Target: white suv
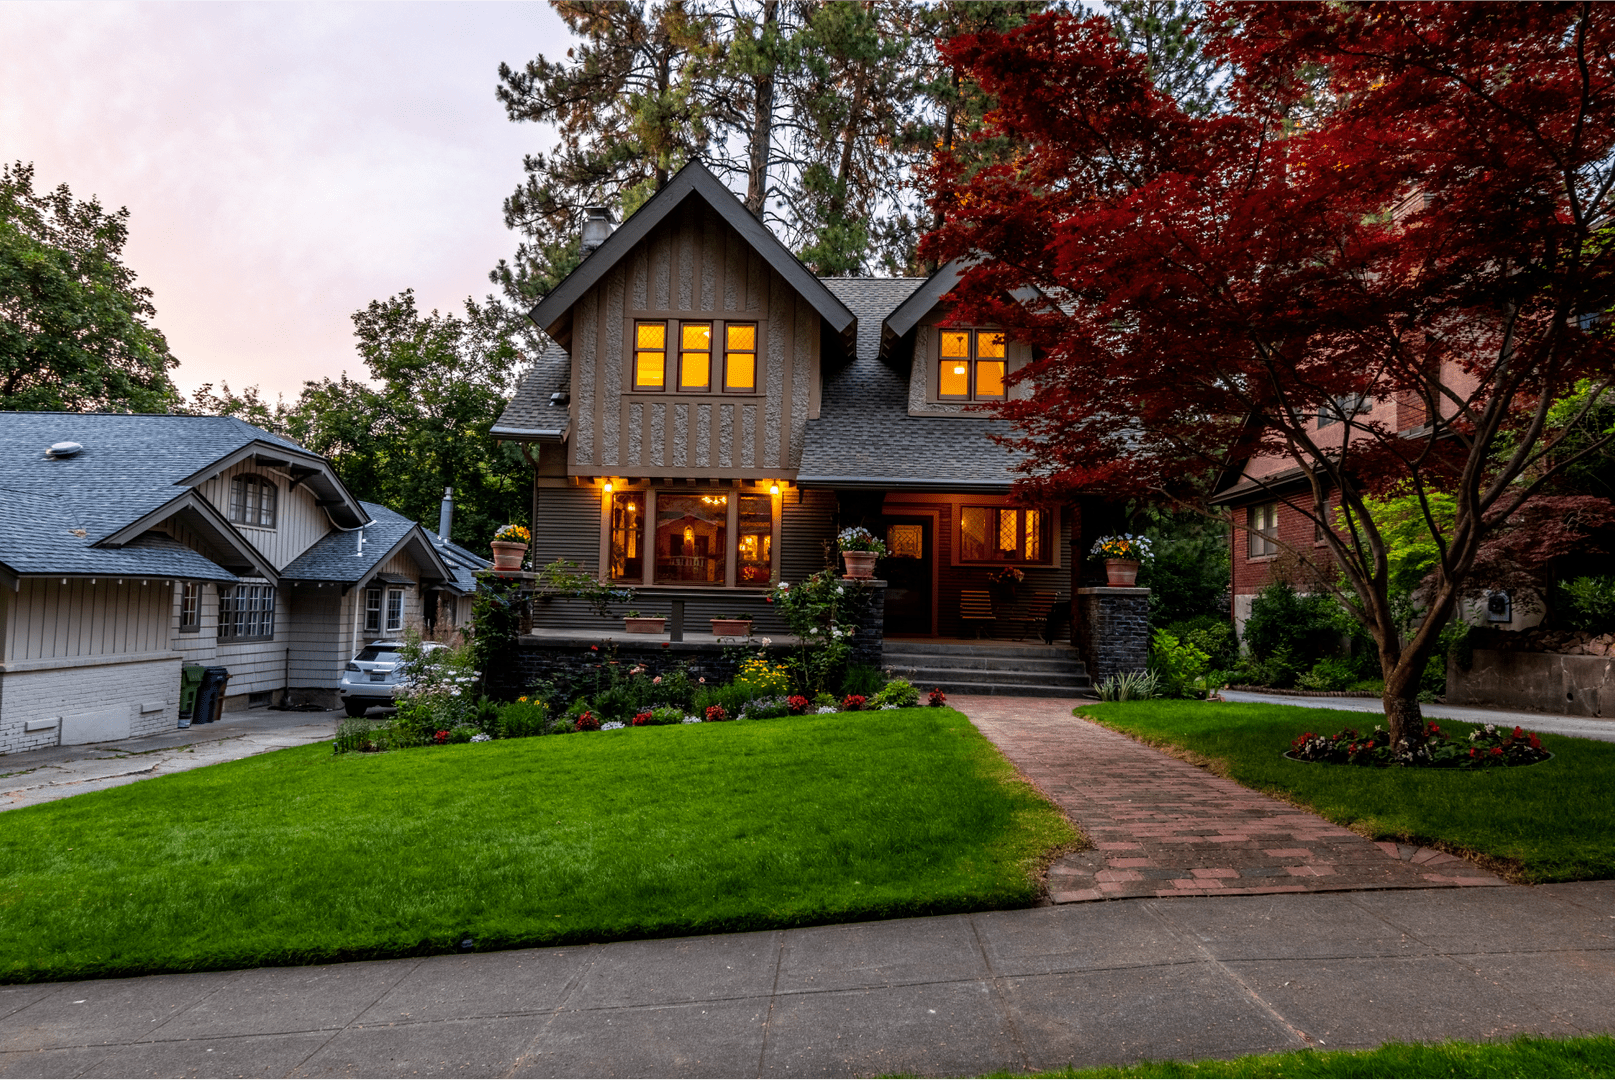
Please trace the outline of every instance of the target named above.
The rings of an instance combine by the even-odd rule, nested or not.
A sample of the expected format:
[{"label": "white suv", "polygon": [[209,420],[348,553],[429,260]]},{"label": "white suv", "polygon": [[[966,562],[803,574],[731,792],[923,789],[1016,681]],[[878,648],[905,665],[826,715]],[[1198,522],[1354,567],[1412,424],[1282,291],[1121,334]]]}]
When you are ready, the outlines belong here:
[{"label": "white suv", "polygon": [[[347,665],[339,683],[339,694],[348,717],[362,716],[369,707],[391,705],[397,681],[397,670],[402,660],[402,654],[405,644],[400,641],[377,641],[362,648]],[[443,648],[442,644],[427,642],[422,647],[428,652]]]}]

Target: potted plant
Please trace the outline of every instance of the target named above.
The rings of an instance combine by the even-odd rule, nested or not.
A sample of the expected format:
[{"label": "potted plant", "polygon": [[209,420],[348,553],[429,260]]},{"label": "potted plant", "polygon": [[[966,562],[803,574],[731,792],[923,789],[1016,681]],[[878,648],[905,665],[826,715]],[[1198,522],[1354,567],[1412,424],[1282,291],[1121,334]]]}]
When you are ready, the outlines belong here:
[{"label": "potted plant", "polygon": [[659,634],[663,632],[666,620],[664,616],[642,615],[636,610],[629,610],[624,617],[625,629],[626,633]]},{"label": "potted plant", "polygon": [[752,618],[747,616],[715,616],[710,622],[714,636],[727,637],[749,637],[751,633]]},{"label": "potted plant", "polygon": [[520,571],[530,540],[530,532],[524,527],[513,524],[507,524],[500,528],[496,533],[491,544],[494,558],[494,570],[499,571]]},{"label": "potted plant", "polygon": [[1090,553],[1092,557],[1102,559],[1106,566],[1107,584],[1111,587],[1135,587],[1140,561],[1149,556],[1149,541],[1144,537],[1131,534],[1105,536],[1096,541]]},{"label": "potted plant", "polygon": [[1024,572],[1015,566],[1006,566],[988,574],[988,583],[997,588],[1011,600],[1016,598],[1018,587],[1025,577]]},{"label": "potted plant", "polygon": [[886,544],[862,526],[853,526],[841,531],[836,539],[846,567],[845,577],[852,579],[872,579],[876,559],[887,555]]}]

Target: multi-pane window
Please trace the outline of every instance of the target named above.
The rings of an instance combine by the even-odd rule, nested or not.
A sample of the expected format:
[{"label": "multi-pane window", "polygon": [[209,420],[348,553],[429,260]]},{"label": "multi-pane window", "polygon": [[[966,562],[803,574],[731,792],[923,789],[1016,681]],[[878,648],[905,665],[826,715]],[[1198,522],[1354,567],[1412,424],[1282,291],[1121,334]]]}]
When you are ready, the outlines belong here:
[{"label": "multi-pane window", "polygon": [[278,488],[272,479],[258,475],[246,474],[232,479],[229,518],[233,522],[253,527],[273,528],[275,524]]},{"label": "multi-pane window", "polygon": [[1007,361],[1004,337],[1001,332],[989,330],[942,330],[941,335],[937,390],[939,400],[1003,400],[1006,394]]},{"label": "multi-pane window", "polygon": [[611,541],[610,574],[612,580],[638,582],[643,580],[643,554],[646,508],[646,491],[630,491],[613,493],[611,505]]},{"label": "multi-pane window", "polygon": [[404,590],[400,587],[387,589],[386,616],[386,631],[390,633],[402,630],[403,626],[403,604]]},{"label": "multi-pane window", "polygon": [[1044,511],[1030,508],[963,506],[960,518],[960,560],[966,562],[991,562],[1048,563],[1052,549],[1048,535],[1049,517]]},{"label": "multi-pane window", "polygon": [[364,629],[368,633],[374,633],[378,634],[382,632],[383,606],[383,591],[379,588],[369,588],[366,593],[366,601]]},{"label": "multi-pane window", "polygon": [[1335,397],[1332,402],[1320,405],[1318,415],[1318,427],[1322,428],[1340,422],[1344,419],[1369,411],[1372,401],[1364,394],[1352,394]]},{"label": "multi-pane window", "polygon": [[1277,538],[1277,522],[1278,512],[1276,503],[1268,503],[1249,507],[1247,520],[1249,541],[1248,552],[1250,558],[1255,558],[1276,555],[1278,551]]},{"label": "multi-pane window", "polygon": [[772,498],[766,495],[744,493],[739,495],[736,584],[742,586],[763,586],[769,583],[772,570],[772,541],[773,531]]},{"label": "multi-pane window", "polygon": [[222,640],[272,639],[274,632],[275,587],[264,584],[241,584],[221,589],[218,637]]},{"label": "multi-pane window", "polygon": [[[682,393],[710,393],[714,390],[715,364],[722,359],[721,386],[725,392],[755,393],[758,374],[757,323],[718,323],[708,320],[694,321],[636,321],[634,327],[633,391],[664,391],[671,385]],[[673,369],[669,367],[670,333],[672,340]],[[716,347],[722,341],[721,354]]]},{"label": "multi-pane window", "polygon": [[682,322],[680,326],[679,380],[678,387],[681,392],[706,392],[711,390],[712,324],[708,322]]},{"label": "multi-pane window", "polygon": [[636,322],[635,327],[635,344],[633,385],[635,390],[664,390],[666,385],[666,348],[667,324],[663,322]]},{"label": "multi-pane window", "polygon": [[201,584],[197,582],[182,582],[180,594],[180,610],[179,631],[189,633],[199,632],[200,628],[201,598]]},{"label": "multi-pane window", "polygon": [[724,390],[728,392],[754,392],[757,384],[757,328],[756,324],[727,323],[725,327],[725,371]]},{"label": "multi-pane window", "polygon": [[726,584],[728,521],[728,495],[724,493],[691,494],[658,492],[655,514],[655,566],[654,579],[657,584],[698,583],[722,585]]}]

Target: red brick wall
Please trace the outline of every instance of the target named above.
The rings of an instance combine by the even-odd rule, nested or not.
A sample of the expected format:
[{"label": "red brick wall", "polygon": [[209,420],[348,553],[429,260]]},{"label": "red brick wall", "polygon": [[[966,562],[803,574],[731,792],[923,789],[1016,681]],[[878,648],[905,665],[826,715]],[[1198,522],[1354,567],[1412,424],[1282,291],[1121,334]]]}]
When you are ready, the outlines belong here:
[{"label": "red brick wall", "polygon": [[[1233,509],[1240,527],[1234,530],[1232,540],[1232,591],[1235,596],[1256,594],[1270,582],[1273,564],[1288,553],[1281,546],[1277,555],[1250,557],[1249,532],[1244,527],[1248,520],[1246,506]],[[1281,543],[1306,554],[1315,561],[1330,559],[1327,550],[1317,544],[1314,521],[1295,509],[1279,501],[1277,516],[1277,537]]]}]

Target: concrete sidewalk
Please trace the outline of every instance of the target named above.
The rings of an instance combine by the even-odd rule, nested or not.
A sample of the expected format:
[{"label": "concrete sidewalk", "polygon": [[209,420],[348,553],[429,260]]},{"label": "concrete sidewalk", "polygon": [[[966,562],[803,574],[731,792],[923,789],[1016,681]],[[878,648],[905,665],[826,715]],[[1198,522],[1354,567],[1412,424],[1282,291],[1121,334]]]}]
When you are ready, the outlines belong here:
[{"label": "concrete sidewalk", "polygon": [[0,1076],[844,1076],[900,1073],[972,1075],[986,1071],[1119,1064],[1150,1058],[1194,1059],[1308,1047],[1373,1047],[1388,1040],[1499,1039],[1522,1033],[1569,1035],[1615,1030],[1615,882],[1553,886],[1131,900],[785,931],[352,964],[0,988]]},{"label": "concrete sidewalk", "polygon": [[[1445,719],[1510,727],[1521,726],[1533,731],[1596,739],[1615,742],[1615,719],[1608,720],[1574,716],[1498,709],[1467,705],[1444,705],[1428,704],[1420,706],[1422,713],[1429,719]],[[1368,713],[1383,717],[1382,703],[1376,698],[1316,697],[1288,694],[1282,692],[1266,693],[1227,690],[1222,692],[1224,699],[1231,702],[1257,702]]]},{"label": "concrete sidewalk", "polygon": [[105,743],[52,747],[0,756],[0,811],[53,801],[81,793],[115,787],[158,776],[332,738],[343,715],[341,711],[309,712],[253,710],[225,714],[218,722],[165,732],[159,735]]}]

